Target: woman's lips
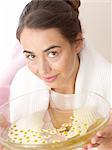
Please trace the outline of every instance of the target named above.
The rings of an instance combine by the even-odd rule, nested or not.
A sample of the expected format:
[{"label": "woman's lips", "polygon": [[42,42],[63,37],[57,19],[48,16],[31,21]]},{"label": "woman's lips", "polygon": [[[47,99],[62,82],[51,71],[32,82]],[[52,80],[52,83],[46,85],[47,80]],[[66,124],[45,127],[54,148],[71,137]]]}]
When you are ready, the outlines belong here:
[{"label": "woman's lips", "polygon": [[47,82],[51,82],[55,81],[58,75],[54,75],[56,76],[44,77],[43,76],[43,80]]}]

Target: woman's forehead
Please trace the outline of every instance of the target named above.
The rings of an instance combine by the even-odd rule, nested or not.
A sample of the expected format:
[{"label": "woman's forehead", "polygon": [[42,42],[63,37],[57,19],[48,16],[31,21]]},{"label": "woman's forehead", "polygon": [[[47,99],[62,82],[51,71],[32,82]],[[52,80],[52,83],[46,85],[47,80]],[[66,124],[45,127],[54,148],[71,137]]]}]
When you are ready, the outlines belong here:
[{"label": "woman's forehead", "polygon": [[20,40],[21,44],[24,48],[25,49],[27,49],[28,46],[28,48],[31,47],[35,49],[36,47],[40,49],[44,49],[43,50],[47,49],[52,46],[62,46],[66,45],[67,41],[58,30],[54,28],[50,29],[34,29],[24,28],[23,33],[22,31]]}]

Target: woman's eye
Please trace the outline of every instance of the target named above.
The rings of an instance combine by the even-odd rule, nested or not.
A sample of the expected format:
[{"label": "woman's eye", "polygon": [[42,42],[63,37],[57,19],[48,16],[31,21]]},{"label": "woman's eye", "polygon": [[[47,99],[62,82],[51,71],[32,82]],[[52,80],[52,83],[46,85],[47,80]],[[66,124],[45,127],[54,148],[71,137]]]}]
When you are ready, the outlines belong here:
[{"label": "woman's eye", "polygon": [[53,51],[51,52],[49,52],[48,56],[52,58],[57,56],[59,54],[57,52]]},{"label": "woman's eye", "polygon": [[35,55],[27,55],[26,58],[30,59],[28,60],[33,60],[35,57]]}]

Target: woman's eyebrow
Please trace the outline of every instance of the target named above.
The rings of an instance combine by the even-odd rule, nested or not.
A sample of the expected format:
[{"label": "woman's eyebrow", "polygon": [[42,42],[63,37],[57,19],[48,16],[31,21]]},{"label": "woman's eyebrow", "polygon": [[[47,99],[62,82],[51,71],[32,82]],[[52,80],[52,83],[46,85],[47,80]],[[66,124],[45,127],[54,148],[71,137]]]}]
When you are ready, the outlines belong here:
[{"label": "woman's eyebrow", "polygon": [[24,50],[23,53],[27,53],[34,54],[33,52],[26,50]]},{"label": "woman's eyebrow", "polygon": [[55,45],[53,45],[49,47],[46,49],[42,51],[45,52],[46,52],[52,49],[56,48],[60,48],[62,46]]},{"label": "woman's eyebrow", "polygon": [[[56,48],[60,48],[62,46],[55,45],[53,45],[49,47],[46,49],[42,51],[45,52],[46,52],[52,49]],[[34,52],[28,50],[24,50],[23,53],[27,53],[34,54]]]}]

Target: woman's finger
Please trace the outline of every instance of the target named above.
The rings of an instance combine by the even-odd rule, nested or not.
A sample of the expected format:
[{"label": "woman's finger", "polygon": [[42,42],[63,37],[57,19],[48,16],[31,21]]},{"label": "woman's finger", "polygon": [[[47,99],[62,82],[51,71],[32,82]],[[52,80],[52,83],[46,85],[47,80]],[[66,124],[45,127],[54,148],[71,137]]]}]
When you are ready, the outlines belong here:
[{"label": "woman's finger", "polygon": [[105,128],[98,132],[97,133],[96,135],[99,137],[108,138],[112,138],[112,125],[107,125],[109,126]]},{"label": "woman's finger", "polygon": [[87,150],[87,148],[83,147],[82,150]]},{"label": "woman's finger", "polygon": [[9,124],[6,118],[6,117],[1,114],[0,115],[0,127],[6,128],[8,125]]},{"label": "woman's finger", "polygon": [[82,149],[83,150],[87,150],[87,145],[84,145]]},{"label": "woman's finger", "polygon": [[91,144],[91,143],[87,145],[87,150],[94,148],[99,146],[99,144],[95,143],[97,144]]},{"label": "woman's finger", "polygon": [[99,145],[105,141],[105,138],[101,137],[98,137],[97,135],[95,136],[91,139],[91,144],[93,145],[98,144]]},{"label": "woman's finger", "polygon": [[3,150],[3,148],[0,144],[0,150]]}]

